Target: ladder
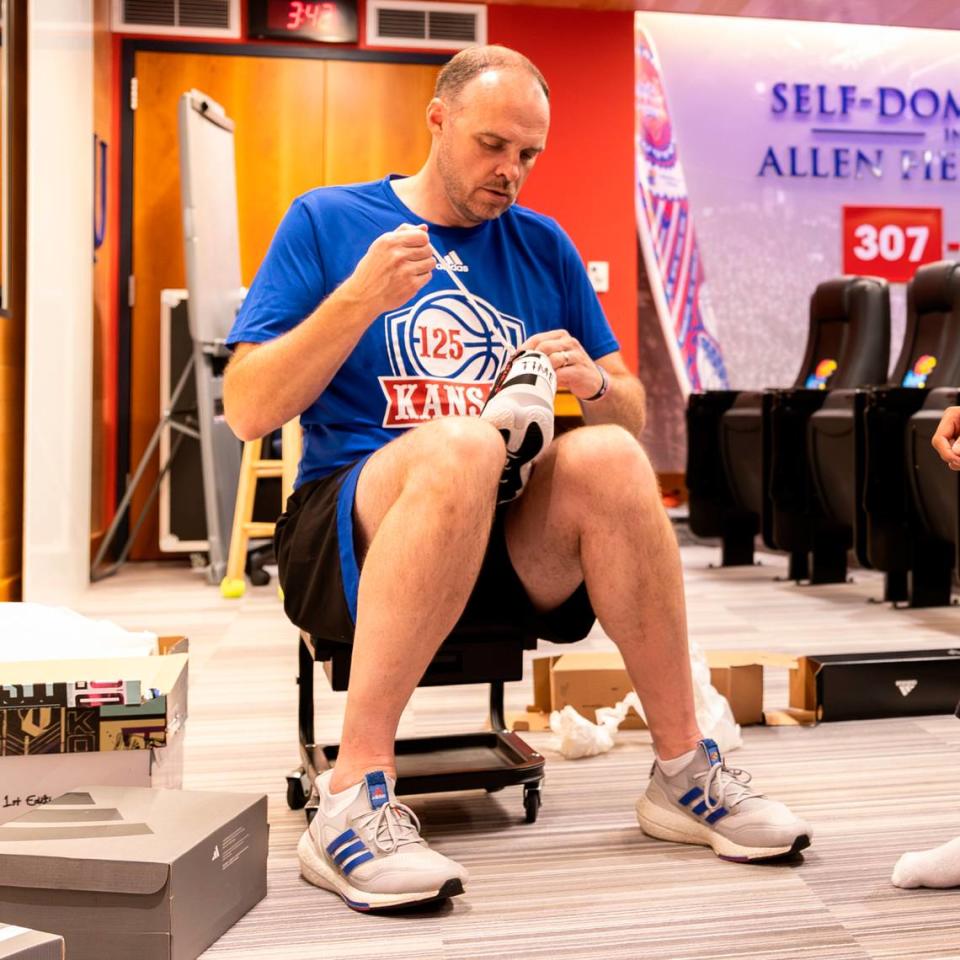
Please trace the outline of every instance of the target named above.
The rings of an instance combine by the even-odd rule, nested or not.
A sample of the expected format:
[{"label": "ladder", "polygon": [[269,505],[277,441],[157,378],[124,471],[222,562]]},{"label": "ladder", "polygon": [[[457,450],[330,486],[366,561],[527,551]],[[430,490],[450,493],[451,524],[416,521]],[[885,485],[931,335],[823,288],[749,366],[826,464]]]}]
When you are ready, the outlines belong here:
[{"label": "ladder", "polygon": [[245,442],[243,447],[235,509],[225,576],[220,582],[220,591],[223,598],[234,599],[242,597],[246,589],[244,571],[249,541],[253,539],[272,539],[276,523],[253,521],[253,514],[257,482],[262,479],[280,477],[281,481],[283,510],[293,489],[302,447],[299,419],[295,419],[282,426],[282,455],[280,459],[263,459],[263,438]]}]

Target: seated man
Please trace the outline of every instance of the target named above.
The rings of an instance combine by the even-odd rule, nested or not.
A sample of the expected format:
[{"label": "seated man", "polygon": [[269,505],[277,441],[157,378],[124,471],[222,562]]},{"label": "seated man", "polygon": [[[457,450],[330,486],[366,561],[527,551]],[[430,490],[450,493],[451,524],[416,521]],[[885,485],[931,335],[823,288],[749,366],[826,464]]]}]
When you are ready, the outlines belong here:
[{"label": "seated man", "polygon": [[[544,639],[563,643],[585,638],[596,618],[619,648],[646,711],[657,755],[654,773],[636,808],[641,828],[653,837],[711,846],[722,857],[739,860],[767,859],[807,847],[811,828],[781,804],[752,792],[743,773],[725,768],[714,743],[702,739],[695,719],[679,554],[650,463],[637,440],[644,418],[644,390],[627,369],[575,249],[555,221],[513,204],[546,143],[549,115],[547,83],[528,59],[500,46],[463,50],[441,72],[426,117],[432,140],[430,155],[415,176],[315,190],[297,199],[281,224],[229,338],[235,350],[224,384],[226,417],[240,438],[256,438],[300,414],[305,446],[296,490],[277,528],[276,544],[287,613],[312,634],[353,641],[352,667],[338,763],[318,778],[319,810],[298,848],[303,875],[359,909],[387,908],[461,893],[467,871],[425,845],[414,813],[394,800],[394,741],[400,715],[441,642],[460,619],[481,620],[487,610],[519,619]],[[480,414],[490,382],[507,355],[505,343],[543,352],[556,372],[556,382],[581,400],[587,426],[559,437],[540,457],[519,497],[497,506],[506,449],[503,434]],[[435,265],[434,248],[470,293]]]}]

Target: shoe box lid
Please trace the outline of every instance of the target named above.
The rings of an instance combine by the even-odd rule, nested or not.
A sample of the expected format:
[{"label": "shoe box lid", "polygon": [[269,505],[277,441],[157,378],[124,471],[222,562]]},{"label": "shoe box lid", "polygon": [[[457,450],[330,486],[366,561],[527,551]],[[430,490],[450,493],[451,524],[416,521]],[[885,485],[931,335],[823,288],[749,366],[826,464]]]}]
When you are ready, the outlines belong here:
[{"label": "shoe box lid", "polygon": [[120,787],[81,787],[0,826],[0,921],[33,924],[64,936],[70,960],[128,957],[133,949],[145,960],[192,960],[265,895],[268,834],[266,796]]},{"label": "shoe box lid", "polygon": [[22,927],[0,923],[0,960],[64,960],[64,942],[62,937],[55,935]]}]

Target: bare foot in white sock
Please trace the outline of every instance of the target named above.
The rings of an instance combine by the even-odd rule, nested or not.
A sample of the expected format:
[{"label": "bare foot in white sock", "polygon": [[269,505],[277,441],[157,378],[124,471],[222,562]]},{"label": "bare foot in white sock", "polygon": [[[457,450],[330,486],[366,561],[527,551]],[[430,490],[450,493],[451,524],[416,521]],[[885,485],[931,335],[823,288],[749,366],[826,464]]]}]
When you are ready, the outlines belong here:
[{"label": "bare foot in white sock", "polygon": [[947,888],[960,886],[960,836],[942,845],[927,851],[917,852],[908,852],[902,855],[894,868],[891,880],[894,885],[904,888],[926,887],[933,888]]}]

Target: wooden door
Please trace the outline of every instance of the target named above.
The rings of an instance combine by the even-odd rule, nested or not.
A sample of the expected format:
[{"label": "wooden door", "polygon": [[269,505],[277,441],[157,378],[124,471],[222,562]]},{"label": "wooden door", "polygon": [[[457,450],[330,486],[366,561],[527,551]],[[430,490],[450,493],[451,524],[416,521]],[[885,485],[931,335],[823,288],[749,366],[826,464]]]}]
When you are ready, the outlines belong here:
[{"label": "wooden door", "polygon": [[327,65],[324,184],[341,184],[375,179],[392,172],[410,174],[417,170],[429,152],[430,136],[426,126],[426,108],[432,96],[439,67],[338,61],[328,61]]},{"label": "wooden door", "polygon": [[[439,67],[433,66],[166,52],[137,52],[138,103],[134,126],[133,259],[136,297],[132,315],[131,368],[131,468],[137,463],[159,419],[159,290],[185,286],[180,201],[177,113],[180,94],[195,87],[221,103],[234,121],[242,281],[249,285],[289,204],[298,195],[320,185],[373,179],[390,171],[415,171],[430,149],[424,114]],[[131,554],[139,560],[158,556],[158,517],[154,508]],[[159,467],[153,462],[132,505],[137,515]]]}]

